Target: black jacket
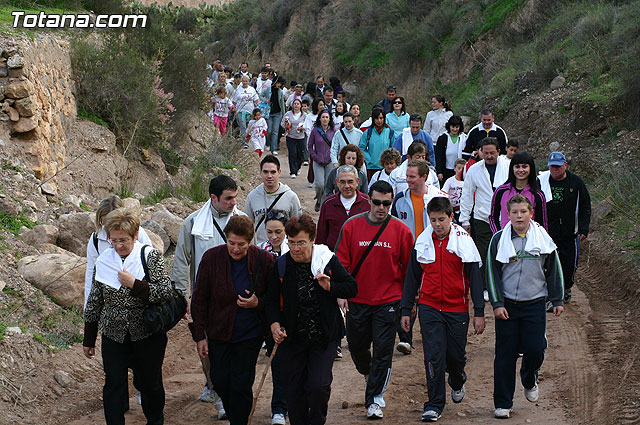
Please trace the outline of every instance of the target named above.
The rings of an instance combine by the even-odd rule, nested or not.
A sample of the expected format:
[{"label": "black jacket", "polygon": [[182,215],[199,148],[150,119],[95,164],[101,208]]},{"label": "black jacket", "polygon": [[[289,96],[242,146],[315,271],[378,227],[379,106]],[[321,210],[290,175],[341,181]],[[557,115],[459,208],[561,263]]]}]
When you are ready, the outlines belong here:
[{"label": "black jacket", "polygon": [[[288,253],[278,259],[267,281],[266,307],[267,321],[270,324],[277,322],[286,330],[288,336],[285,340],[286,344],[291,341],[296,332],[298,311],[297,307],[298,295],[298,284],[296,278],[294,258]],[[349,299],[357,295],[357,283],[334,255],[323,272],[331,278],[331,284],[329,293],[320,287],[318,294],[320,305],[320,323],[327,339],[324,343],[340,340],[345,334],[344,322],[337,303],[337,298]],[[281,281],[280,273],[284,266],[284,274]],[[319,285],[315,280],[314,285]]]},{"label": "black jacket", "polygon": [[552,199],[547,201],[547,211],[549,234],[554,240],[571,239],[575,238],[577,234],[581,234],[588,235],[591,215],[591,207],[590,196],[585,184],[580,177],[573,173],[567,171],[567,176],[564,180],[556,181],[550,176],[549,181],[551,188]]},{"label": "black jacket", "polygon": [[506,144],[507,140],[505,132],[500,127],[496,126],[496,129],[492,130],[488,133],[481,126],[472,128],[468,135],[465,147],[463,150],[463,158],[468,160],[470,157],[472,152],[478,149],[481,141],[487,137],[495,137],[498,141],[500,153],[502,154],[506,153]]}]

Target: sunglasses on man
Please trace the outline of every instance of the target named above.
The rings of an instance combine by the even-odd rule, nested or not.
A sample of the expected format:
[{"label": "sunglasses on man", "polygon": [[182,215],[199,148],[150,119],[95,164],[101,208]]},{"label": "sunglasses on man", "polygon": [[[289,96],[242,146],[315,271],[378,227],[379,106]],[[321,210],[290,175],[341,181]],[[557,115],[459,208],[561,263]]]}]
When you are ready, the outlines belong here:
[{"label": "sunglasses on man", "polygon": [[373,199],[370,201],[374,204],[372,205],[378,206],[382,205],[386,207],[393,205],[391,200],[385,200]]}]

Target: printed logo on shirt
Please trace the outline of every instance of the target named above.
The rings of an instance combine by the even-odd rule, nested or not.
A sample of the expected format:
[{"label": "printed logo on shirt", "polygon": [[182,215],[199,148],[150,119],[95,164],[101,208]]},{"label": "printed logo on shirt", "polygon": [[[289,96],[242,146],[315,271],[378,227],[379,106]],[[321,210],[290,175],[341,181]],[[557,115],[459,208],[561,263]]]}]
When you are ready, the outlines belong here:
[{"label": "printed logo on shirt", "polygon": [[[392,245],[388,242],[377,241],[374,246],[375,247],[392,248]],[[362,247],[366,247],[370,245],[371,241],[359,241],[359,246]]]},{"label": "printed logo on shirt", "polygon": [[552,195],[552,201],[555,202],[563,202],[564,200],[564,189],[561,187],[551,187]]}]

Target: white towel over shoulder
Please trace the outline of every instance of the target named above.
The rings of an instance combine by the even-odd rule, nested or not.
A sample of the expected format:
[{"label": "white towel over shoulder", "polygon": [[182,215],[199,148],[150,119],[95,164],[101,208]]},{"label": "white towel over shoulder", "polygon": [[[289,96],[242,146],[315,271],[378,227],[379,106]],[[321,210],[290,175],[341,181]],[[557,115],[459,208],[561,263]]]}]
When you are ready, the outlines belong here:
[{"label": "white towel over shoulder", "polygon": [[539,173],[538,178],[540,185],[541,190],[545,196],[546,200],[546,202],[549,202],[553,199],[550,184],[550,173],[548,170]]},{"label": "white towel over shoulder", "polygon": [[[452,223],[449,235],[449,239],[446,250],[460,257],[463,263],[468,263],[477,262],[482,266],[481,258],[478,250],[471,236],[459,225]],[[429,224],[416,240],[415,246],[417,261],[423,264],[429,264],[435,262],[435,248],[433,242],[433,227]]]},{"label": "white towel over shoulder", "polygon": [[409,128],[404,128],[402,134],[402,150],[401,155],[406,155],[408,151],[408,147],[413,143],[413,137],[411,133],[411,129]]},{"label": "white towel over shoulder", "polygon": [[[544,227],[532,220],[526,235],[527,239],[525,247],[525,251],[532,255],[538,256],[544,254],[550,254],[556,249],[556,245],[548,234]],[[510,259],[517,255],[511,238],[512,223],[509,221],[503,229],[497,248],[496,260],[504,264],[508,264]]]},{"label": "white towel over shoulder", "polygon": [[214,229],[213,218],[211,208],[211,198],[205,204],[197,213],[195,217],[191,232],[192,235],[197,236],[202,239],[207,240],[214,236],[214,232],[213,234]]},{"label": "white towel over shoulder", "polygon": [[326,245],[320,244],[315,244],[312,251],[311,270],[314,276],[318,275],[319,273],[323,273],[325,268],[333,256],[334,254]]},{"label": "white towel over shoulder", "polygon": [[[140,242],[136,241],[131,253],[127,256],[124,262],[114,248],[110,248],[104,251],[98,258],[96,262],[96,273],[95,280],[112,287],[120,290],[121,284],[118,278],[118,272],[126,270],[139,280],[143,279],[145,275],[143,266],[140,260],[140,252],[143,246]],[[151,248],[147,248],[147,255]]]}]

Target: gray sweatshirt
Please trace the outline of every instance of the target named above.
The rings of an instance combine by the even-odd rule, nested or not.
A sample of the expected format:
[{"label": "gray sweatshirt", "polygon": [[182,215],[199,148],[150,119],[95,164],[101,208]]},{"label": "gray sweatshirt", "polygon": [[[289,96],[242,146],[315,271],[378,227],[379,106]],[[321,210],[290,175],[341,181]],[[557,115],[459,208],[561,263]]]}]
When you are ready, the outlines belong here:
[{"label": "gray sweatshirt", "polygon": [[285,184],[279,182],[279,188],[273,193],[267,193],[262,183],[252,191],[251,191],[246,200],[245,209],[246,214],[253,220],[256,227],[255,243],[259,244],[268,240],[265,220],[261,218],[265,215],[267,210],[274,202],[279,195],[283,194],[273,206],[271,210],[283,210],[289,213],[289,217],[299,216],[303,213],[300,201],[296,193]]}]

